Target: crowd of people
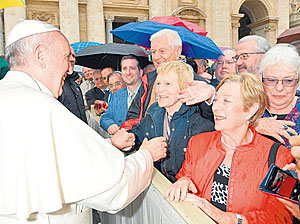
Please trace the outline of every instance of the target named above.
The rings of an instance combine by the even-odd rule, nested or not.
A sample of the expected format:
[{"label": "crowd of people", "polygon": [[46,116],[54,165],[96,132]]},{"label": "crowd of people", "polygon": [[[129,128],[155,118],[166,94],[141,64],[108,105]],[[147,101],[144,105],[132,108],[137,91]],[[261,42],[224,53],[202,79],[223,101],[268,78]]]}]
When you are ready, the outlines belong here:
[{"label": "crowd of people", "polygon": [[292,136],[300,134],[300,102],[297,92],[299,83],[300,57],[295,46],[288,44],[281,44],[271,47],[267,39],[256,34],[240,38],[236,48],[222,48],[222,54],[209,68],[207,59],[182,58],[182,41],[177,32],[169,29],[161,30],[151,36],[152,64],[144,67],[137,56],[127,55],[120,60],[120,68],[105,67],[101,69],[83,68],[83,78],[74,70],[76,56],[66,37],[54,26],[36,20],[25,20],[15,26],[7,38],[5,59],[10,70],[0,82],[0,104],[4,106],[0,113],[0,181],[0,223],[59,223],[99,223],[98,211],[118,212],[133,200],[150,184],[153,167],[157,168],[171,182],[165,196],[168,200],[177,202],[183,200],[192,203],[200,208],[217,223],[296,223],[300,216],[299,206],[287,200],[274,197],[259,190],[259,186],[267,173],[271,162],[282,168],[299,172],[300,148],[291,145],[300,145],[300,139]]}]

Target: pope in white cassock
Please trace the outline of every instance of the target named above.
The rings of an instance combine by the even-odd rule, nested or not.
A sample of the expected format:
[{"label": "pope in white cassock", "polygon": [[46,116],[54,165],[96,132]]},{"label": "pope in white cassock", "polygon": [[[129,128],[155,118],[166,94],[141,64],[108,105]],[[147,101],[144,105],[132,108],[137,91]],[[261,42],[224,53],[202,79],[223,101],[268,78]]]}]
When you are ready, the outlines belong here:
[{"label": "pope in white cassock", "polygon": [[163,138],[144,142],[141,150],[127,157],[112,145],[123,147],[131,146],[134,140],[132,136],[124,131],[120,131],[109,141],[103,139],[92,129],[70,112],[56,99],[62,92],[62,86],[69,67],[69,58],[71,53],[68,41],[56,27],[39,21],[25,20],[15,26],[10,33],[6,45],[6,58],[11,69],[0,83],[0,224],[26,223],[41,224],[47,223],[56,224],[88,224],[92,222],[91,208],[103,211],[116,212],[124,207],[138,196],[150,183],[153,166],[153,162],[165,156],[166,144]]}]

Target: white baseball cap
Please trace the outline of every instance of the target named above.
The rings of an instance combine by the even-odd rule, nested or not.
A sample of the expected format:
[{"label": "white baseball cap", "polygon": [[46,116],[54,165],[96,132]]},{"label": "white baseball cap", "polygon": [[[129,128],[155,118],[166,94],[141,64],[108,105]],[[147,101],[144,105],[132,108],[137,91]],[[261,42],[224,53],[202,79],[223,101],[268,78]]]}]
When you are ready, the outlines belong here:
[{"label": "white baseball cap", "polygon": [[19,40],[26,37],[37,34],[53,31],[60,31],[58,28],[51,24],[46,23],[46,22],[35,20],[23,20],[23,21],[14,26],[10,32],[7,39],[6,43],[6,47]]}]

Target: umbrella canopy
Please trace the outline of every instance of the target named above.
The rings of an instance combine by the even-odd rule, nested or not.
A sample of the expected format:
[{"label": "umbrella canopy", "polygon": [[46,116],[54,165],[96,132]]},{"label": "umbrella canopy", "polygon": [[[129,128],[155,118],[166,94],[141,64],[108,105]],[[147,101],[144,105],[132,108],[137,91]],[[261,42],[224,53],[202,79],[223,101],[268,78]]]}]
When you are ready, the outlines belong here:
[{"label": "umbrella canopy", "polygon": [[287,29],[277,37],[277,43],[292,43],[293,41],[300,40],[300,26],[296,27],[288,29]]},{"label": "umbrella canopy", "polygon": [[25,7],[25,5],[22,0],[1,0],[0,3],[0,9],[2,9],[12,7]]},{"label": "umbrella canopy", "polygon": [[160,17],[153,17],[150,21],[176,26],[179,26],[184,27],[189,30],[200,35],[205,36],[207,35],[207,31],[202,28],[196,24],[182,19],[180,17],[172,16],[164,16]]},{"label": "umbrella canopy", "polygon": [[164,24],[154,22],[150,21],[146,21],[142,22],[132,22],[119,27],[111,31],[111,33],[126,41],[140,45],[145,47],[150,48],[150,36],[155,33],[163,29],[171,29],[177,31],[183,43],[182,48],[182,54],[194,58],[213,59],[217,59],[219,55],[223,55],[219,48],[215,44],[210,38],[203,36],[197,34],[190,31],[183,27]]},{"label": "umbrella canopy", "polygon": [[84,49],[77,54],[76,59],[76,64],[96,69],[101,69],[107,67],[112,67],[116,70],[120,70],[120,62],[122,57],[126,55],[134,55],[139,57],[141,64],[141,68],[151,63],[148,59],[150,52],[138,46],[129,44],[109,43],[98,46],[91,46]]},{"label": "umbrella canopy", "polygon": [[83,49],[90,46],[95,46],[102,45],[101,43],[95,42],[77,42],[69,45],[74,49],[76,55]]}]

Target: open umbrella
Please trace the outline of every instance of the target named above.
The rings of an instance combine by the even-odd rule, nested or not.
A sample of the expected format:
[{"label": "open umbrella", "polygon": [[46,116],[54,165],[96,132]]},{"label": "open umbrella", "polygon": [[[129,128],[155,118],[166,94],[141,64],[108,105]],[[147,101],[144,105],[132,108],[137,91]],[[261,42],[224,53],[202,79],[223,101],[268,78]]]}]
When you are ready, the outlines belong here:
[{"label": "open umbrella", "polygon": [[196,34],[183,27],[178,26],[174,26],[150,21],[145,21],[143,22],[132,22],[119,27],[111,31],[110,32],[120,38],[129,42],[137,44],[145,47],[150,48],[150,36],[155,33],[163,29],[171,29],[177,31],[183,43],[182,48],[182,54],[194,58],[213,59],[217,59],[219,55],[223,55],[219,48],[215,44],[210,38]]},{"label": "open umbrella", "polygon": [[85,42],[78,42],[71,44],[70,44],[73,49],[74,49],[75,53],[76,54],[77,54],[83,49],[90,46],[95,46],[102,45],[101,43],[95,42],[87,42],[83,41]]},{"label": "open umbrella", "polygon": [[142,68],[143,67],[149,64],[148,56],[150,52],[138,46],[129,44],[110,43],[97,46],[91,46],[84,49],[77,54],[76,59],[76,64],[96,69],[101,69],[107,67],[112,67],[117,70],[120,70],[120,62],[122,57],[126,55],[136,55],[140,60]]},{"label": "open umbrella", "polygon": [[182,19],[180,17],[172,16],[163,16],[161,17],[154,17],[149,21],[160,23],[176,26],[179,26],[184,27],[189,30],[200,35],[205,36],[207,35],[207,31],[202,28],[196,24]]},{"label": "open umbrella", "polygon": [[277,37],[277,43],[292,43],[293,41],[300,40],[300,26],[296,27],[288,29],[287,29]]},{"label": "open umbrella", "polygon": [[0,3],[0,9],[2,9],[12,7],[25,7],[25,5],[22,0],[1,0]]}]

